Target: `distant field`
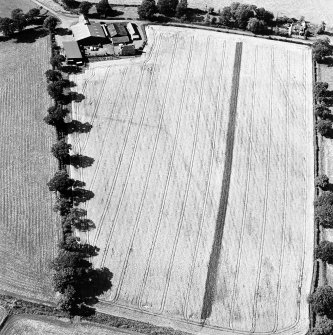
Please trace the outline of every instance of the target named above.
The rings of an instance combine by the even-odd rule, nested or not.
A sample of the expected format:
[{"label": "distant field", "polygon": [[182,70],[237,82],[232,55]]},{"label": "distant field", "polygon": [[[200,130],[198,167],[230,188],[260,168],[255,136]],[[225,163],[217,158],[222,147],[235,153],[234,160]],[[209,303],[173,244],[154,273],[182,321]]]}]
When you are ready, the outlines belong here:
[{"label": "distant field", "polygon": [[74,104],[73,118],[94,125],[89,134],[77,134],[70,137],[74,152],[95,158],[94,165],[84,169],[71,168],[71,176],[86,182],[96,196],[87,203],[88,216],[96,223],[96,229],[83,236],[102,250],[93,260],[97,267],[106,266],[114,273],[113,288],[104,298],[103,311],[156,323],[164,322],[188,330],[198,330],[205,323],[205,332],[283,333],[306,332],[308,325],[308,308],[306,297],[309,292],[312,273],[313,233],[313,174],[312,67],[311,50],[303,46],[197,30],[152,26],[148,30],[149,47],[145,58],[91,64],[84,74],[73,76],[78,91],[87,97],[82,103]]},{"label": "distant field", "polygon": [[47,93],[44,72],[49,68],[50,46],[48,37],[43,37],[32,43],[15,43],[11,41],[0,43],[0,153],[1,157],[0,166],[0,182],[1,186],[0,199],[0,289],[32,298],[46,299],[53,299],[50,272],[47,265],[57,252],[57,245],[60,235],[60,221],[52,210],[53,195],[47,189],[46,183],[57,169],[57,163],[50,153],[50,147],[56,139],[56,135],[53,129],[45,124],[42,120],[47,108],[51,103]]},{"label": "distant field", "polygon": [[[249,3],[257,5],[259,7],[264,7],[269,10],[273,11],[274,15],[286,15],[292,17],[299,18],[304,15],[307,21],[308,20],[315,23],[319,23],[324,20],[328,25],[333,26],[333,6],[331,0],[255,0],[237,0],[237,2],[244,3]],[[214,7],[216,11],[236,1],[234,0],[188,0],[189,7],[205,9],[207,7]],[[114,4],[121,4],[119,5],[128,4],[137,5],[141,4],[142,0],[109,0],[109,3]],[[99,0],[90,0],[96,4]],[[77,0],[82,1],[84,0]]]},{"label": "distant field", "polygon": [[126,330],[120,330],[112,328],[106,328],[88,325],[86,324],[73,324],[68,322],[56,321],[53,319],[43,316],[44,317],[26,316],[13,316],[8,319],[0,333],[0,335],[111,335],[117,335],[136,334],[124,331]]},{"label": "distant field", "polygon": [[25,12],[32,8],[38,7],[37,5],[30,0],[0,0],[0,17],[5,17],[10,16],[12,10],[18,8],[20,8]]}]

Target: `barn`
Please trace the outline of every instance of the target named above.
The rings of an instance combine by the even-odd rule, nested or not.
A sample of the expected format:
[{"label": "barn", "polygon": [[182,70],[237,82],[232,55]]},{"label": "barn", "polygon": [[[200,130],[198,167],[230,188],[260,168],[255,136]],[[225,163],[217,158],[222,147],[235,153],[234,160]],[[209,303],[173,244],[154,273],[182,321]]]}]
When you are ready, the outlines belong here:
[{"label": "barn", "polygon": [[137,26],[133,24],[130,22],[126,25],[127,29],[130,35],[132,40],[136,40],[140,39],[140,36],[138,32]]},{"label": "barn", "polygon": [[83,45],[85,46],[103,44],[107,43],[108,41],[105,34],[103,29],[100,23],[96,22],[91,22],[87,23],[83,22],[79,22],[78,24],[72,26],[71,29],[72,30],[75,41],[77,41],[79,45]]},{"label": "barn", "polygon": [[130,40],[128,36],[128,33],[125,26],[120,24],[113,23],[107,25],[107,29],[108,29],[111,40],[114,45],[125,44],[129,42]]},{"label": "barn", "polygon": [[136,54],[135,46],[133,45],[122,45],[120,48],[120,54],[123,56],[132,56]]},{"label": "barn", "polygon": [[83,58],[82,55],[81,51],[77,42],[75,41],[64,41],[63,44],[63,46],[68,64],[74,64],[72,63],[78,64],[76,63],[81,63]]}]

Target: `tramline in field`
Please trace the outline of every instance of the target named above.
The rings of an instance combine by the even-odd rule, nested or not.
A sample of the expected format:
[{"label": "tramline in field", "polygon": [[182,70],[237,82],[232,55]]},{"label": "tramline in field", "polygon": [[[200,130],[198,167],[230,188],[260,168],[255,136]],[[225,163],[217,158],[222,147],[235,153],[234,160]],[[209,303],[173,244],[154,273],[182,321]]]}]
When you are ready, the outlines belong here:
[{"label": "tramline in field", "polygon": [[84,169],[71,168],[71,177],[85,181],[96,196],[86,204],[89,217],[95,222],[97,228],[82,237],[102,249],[94,261],[97,267],[107,266],[114,274],[113,287],[100,306],[103,311],[160,324],[167,324],[183,330],[198,331],[204,324],[206,333],[293,333],[308,330],[308,308],[306,297],[310,289],[313,259],[313,220],[312,67],[311,50],[302,46],[246,37],[237,37],[209,31],[152,26],[147,29],[148,45],[146,56],[139,58],[91,64],[86,73],[73,76],[77,90],[87,97],[81,103],[73,105],[73,119],[91,123],[93,127],[90,133],[70,135],[73,152],[95,158],[94,165]]}]

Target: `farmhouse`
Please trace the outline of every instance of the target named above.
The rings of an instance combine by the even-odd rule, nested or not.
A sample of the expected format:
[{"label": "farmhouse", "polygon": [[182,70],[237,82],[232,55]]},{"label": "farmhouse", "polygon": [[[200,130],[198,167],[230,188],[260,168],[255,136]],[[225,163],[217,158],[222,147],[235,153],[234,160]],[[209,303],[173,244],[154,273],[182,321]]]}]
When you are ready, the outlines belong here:
[{"label": "farmhouse", "polygon": [[111,40],[114,45],[118,45],[122,43],[127,43],[130,41],[128,35],[128,33],[125,26],[119,24],[113,23],[112,24],[108,24],[107,27]]},{"label": "farmhouse", "polygon": [[102,44],[107,42],[106,36],[104,31],[100,23],[94,22],[90,22],[87,20],[85,20],[71,27],[75,41],[76,41],[81,45],[86,45],[84,46],[91,45]]},{"label": "farmhouse", "polygon": [[82,54],[79,47],[78,43],[75,41],[64,41],[63,44],[63,46],[65,53],[67,61],[67,63],[73,63],[82,62]]},{"label": "farmhouse", "polygon": [[133,40],[137,40],[140,39],[140,36],[137,29],[137,26],[133,24],[130,22],[126,25],[128,31],[131,36],[132,41]]}]

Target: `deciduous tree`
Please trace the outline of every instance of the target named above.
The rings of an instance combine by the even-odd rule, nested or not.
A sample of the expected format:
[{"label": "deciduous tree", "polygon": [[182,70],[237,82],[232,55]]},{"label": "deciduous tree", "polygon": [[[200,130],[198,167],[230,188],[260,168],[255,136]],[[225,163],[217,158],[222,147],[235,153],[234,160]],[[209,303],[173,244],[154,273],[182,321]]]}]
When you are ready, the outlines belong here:
[{"label": "deciduous tree", "polygon": [[332,287],[328,285],[323,285],[325,286],[318,287],[315,292],[309,295],[308,300],[308,301],[312,306],[314,312],[322,316],[324,315],[331,316],[332,316],[333,312],[333,289]]},{"label": "deciduous tree", "polygon": [[158,12],[167,16],[174,16],[176,11],[176,8],[178,4],[178,0],[158,0],[157,4]]},{"label": "deciduous tree", "polygon": [[52,145],[51,151],[54,156],[55,157],[61,161],[66,162],[69,158],[69,151],[71,150],[72,146],[71,144],[65,143],[67,142],[63,139]]},{"label": "deciduous tree", "polygon": [[327,262],[331,264],[333,263],[333,242],[325,241],[323,241],[319,243],[315,250],[315,257],[320,259],[325,262]]},{"label": "deciduous tree", "polygon": [[0,18],[0,32],[2,32],[4,36],[9,37],[13,36],[14,32],[15,34],[15,27],[14,22],[12,19],[8,18]]},{"label": "deciduous tree", "polygon": [[321,174],[315,178],[315,185],[316,187],[320,187],[321,189],[325,189],[327,188],[329,184],[329,180],[328,176],[324,174]]},{"label": "deciduous tree", "polygon": [[248,30],[255,34],[259,34],[264,32],[264,30],[265,26],[264,21],[260,20],[256,18],[250,18],[247,25],[247,30]]},{"label": "deciduous tree", "polygon": [[333,334],[333,320],[328,319],[325,315],[317,320],[314,328],[311,333],[311,335],[329,335]]},{"label": "deciduous tree", "polygon": [[105,15],[105,16],[111,13],[112,9],[109,3],[108,4],[108,0],[100,0],[96,5],[96,9],[99,15]]},{"label": "deciduous tree", "polygon": [[184,17],[182,16],[186,15],[188,4],[187,0],[180,0],[176,8],[176,16],[179,18]]},{"label": "deciduous tree", "polygon": [[321,135],[326,137],[331,135],[332,131],[332,121],[328,120],[319,120],[316,125],[316,128]]},{"label": "deciduous tree", "polygon": [[56,26],[60,23],[59,19],[53,16],[49,16],[44,20],[43,27],[47,29],[51,32],[51,33],[55,31]]},{"label": "deciduous tree", "polygon": [[80,3],[79,8],[80,13],[84,15],[88,15],[90,8],[91,10],[92,5],[91,3],[87,1],[84,1]]},{"label": "deciduous tree", "polygon": [[329,38],[325,37],[327,38],[322,38],[317,40],[312,44],[312,48],[313,56],[314,60],[319,63],[323,61],[325,57],[330,56],[332,55],[333,51]]},{"label": "deciduous tree", "polygon": [[69,191],[71,187],[75,184],[75,180],[69,177],[68,173],[66,171],[62,170],[61,171],[57,171],[55,174],[47,184],[47,187],[48,185],[50,191],[57,191],[61,193],[65,193]]}]

